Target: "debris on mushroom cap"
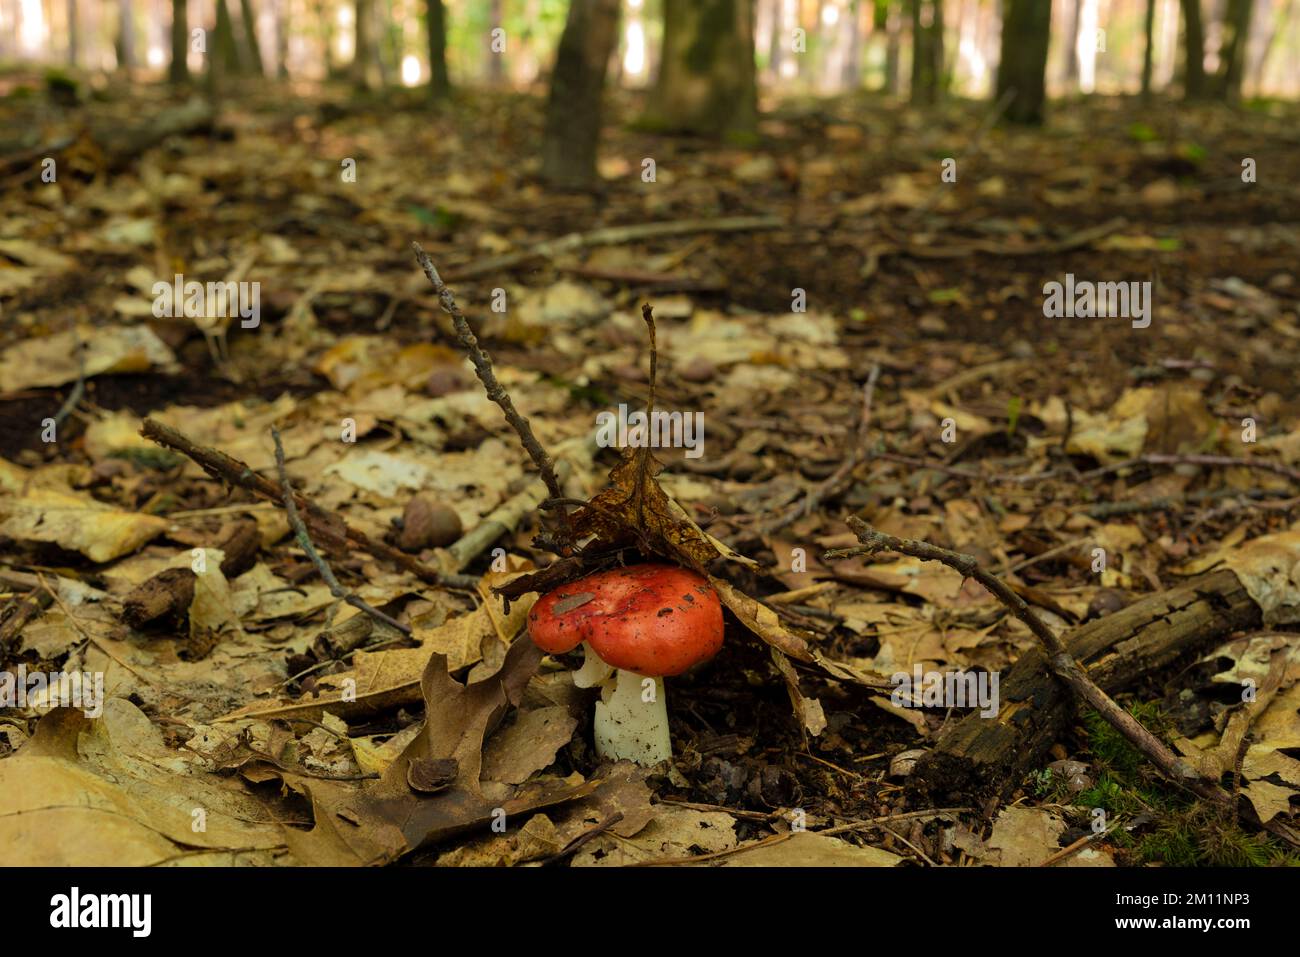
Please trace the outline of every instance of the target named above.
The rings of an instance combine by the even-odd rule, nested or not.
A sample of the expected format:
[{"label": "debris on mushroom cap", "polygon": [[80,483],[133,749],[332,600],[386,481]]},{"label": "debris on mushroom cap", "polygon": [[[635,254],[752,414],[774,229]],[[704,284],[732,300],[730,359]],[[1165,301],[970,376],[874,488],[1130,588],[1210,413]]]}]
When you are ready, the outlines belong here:
[{"label": "debris on mushroom cap", "polygon": [[529,614],[529,635],[538,646],[552,655],[571,651],[585,640],[602,660],[616,668],[654,677],[677,675],[715,655],[722,646],[724,628],[720,599],[704,577],[675,565],[645,564],[596,573],[556,589],[539,599]]}]

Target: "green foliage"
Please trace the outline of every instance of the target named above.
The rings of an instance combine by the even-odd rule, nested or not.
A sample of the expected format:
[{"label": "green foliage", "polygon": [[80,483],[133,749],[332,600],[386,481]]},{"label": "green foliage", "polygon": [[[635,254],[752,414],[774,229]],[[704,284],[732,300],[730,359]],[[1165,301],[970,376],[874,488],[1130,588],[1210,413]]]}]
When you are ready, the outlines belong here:
[{"label": "green foliage", "polygon": [[1158,135],[1154,128],[1144,122],[1139,121],[1130,125],[1128,129],[1128,135],[1135,142],[1141,143],[1152,142],[1158,139]]},{"label": "green foliage", "polygon": [[1015,434],[1018,424],[1019,416],[1021,411],[1022,401],[1020,397],[1016,396],[1011,398],[1008,402],[1007,425],[1007,434],[1010,436]]},{"label": "green foliage", "polygon": [[1198,144],[1192,143],[1181,143],[1175,151],[1179,157],[1198,166],[1204,162],[1208,155],[1208,151],[1203,147]]},{"label": "green foliage", "polygon": [[78,87],[77,81],[63,69],[51,68],[46,70],[44,78],[47,91],[51,93],[61,93],[75,97]]},{"label": "green foliage", "polygon": [[723,135],[723,141],[738,148],[749,149],[757,148],[761,142],[761,138],[757,133],[740,130],[728,130]]},{"label": "green foliage", "polygon": [[411,215],[421,224],[443,230],[455,230],[463,221],[463,216],[447,209],[440,205],[433,210],[429,210],[425,207],[413,204],[408,208]]}]

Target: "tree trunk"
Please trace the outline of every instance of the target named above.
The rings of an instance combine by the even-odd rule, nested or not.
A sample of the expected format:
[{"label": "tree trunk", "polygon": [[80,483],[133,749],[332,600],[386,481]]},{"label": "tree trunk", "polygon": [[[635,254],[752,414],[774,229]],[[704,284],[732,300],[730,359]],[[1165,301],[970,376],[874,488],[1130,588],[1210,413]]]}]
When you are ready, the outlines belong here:
[{"label": "tree trunk", "polygon": [[911,85],[911,101],[913,105],[928,106],[937,102],[941,89],[943,69],[943,21],[941,0],[911,0],[913,39],[913,55]]},{"label": "tree trunk", "polygon": [[187,0],[172,0],[171,51],[171,60],[169,70],[169,80],[173,85],[182,86],[188,84],[190,78],[187,60],[189,45],[188,15]]},{"label": "tree trunk", "polygon": [[773,80],[778,80],[781,75],[782,63],[785,51],[785,25],[783,0],[769,0],[772,16],[772,25],[769,43],[769,71]]},{"label": "tree trunk", "polygon": [[372,12],[372,0],[355,0],[354,9],[354,47],[351,71],[351,78],[354,85],[360,88],[369,88],[373,85],[374,71],[371,16]]},{"label": "tree trunk", "polygon": [[445,6],[442,0],[426,0],[426,14],[430,69],[429,93],[435,99],[445,98],[450,92],[450,84],[446,58],[446,47],[447,25]]},{"label": "tree trunk", "polygon": [[601,123],[603,91],[608,63],[617,40],[621,0],[571,0],[551,80],[542,148],[542,176],[552,184],[564,188],[587,188],[597,180],[596,157]]},{"label": "tree trunk", "polygon": [[657,127],[703,134],[753,135],[757,124],[757,96],[754,57],[752,0],[664,0],[664,33],[659,77],[648,107],[649,121]]},{"label": "tree trunk", "polygon": [[1071,26],[1065,37],[1065,51],[1064,80],[1066,86],[1072,89],[1076,87],[1079,79],[1078,39],[1082,18],[1084,0],[1073,0]]},{"label": "tree trunk", "polygon": [[1246,57],[1247,41],[1250,31],[1254,0],[1229,0],[1223,23],[1223,39],[1220,49],[1221,68],[1216,83],[1216,95],[1232,103],[1240,99]]},{"label": "tree trunk", "polygon": [[133,5],[132,0],[119,0],[119,26],[116,45],[118,68],[129,70],[135,66],[134,42]]},{"label": "tree trunk", "polygon": [[1189,99],[1203,98],[1208,93],[1204,68],[1204,29],[1201,14],[1200,0],[1180,0],[1184,23],[1184,96]]},{"label": "tree trunk", "polygon": [[893,95],[899,93],[901,72],[901,15],[897,0],[885,0],[885,18],[886,46],[884,66],[885,75],[884,90],[887,94]]},{"label": "tree trunk", "polygon": [[73,67],[77,65],[79,50],[78,5],[76,0],[67,0],[66,9],[68,32],[67,61],[69,66]]},{"label": "tree trunk", "polygon": [[255,14],[252,8],[251,0],[239,0],[241,24],[245,56],[245,63],[247,72],[259,76],[264,74],[264,67],[261,55],[260,46],[257,36]]},{"label": "tree trunk", "polygon": [[274,68],[276,77],[281,80],[287,80],[289,76],[288,66],[289,50],[289,0],[273,0],[274,7],[275,37],[275,59]]},{"label": "tree trunk", "polygon": [[208,40],[208,73],[207,82],[209,95],[215,103],[221,94],[226,77],[239,71],[239,63],[232,21],[227,4],[228,0],[215,0],[216,16],[214,28]]},{"label": "tree trunk", "polygon": [[861,0],[851,0],[849,8],[845,13],[844,29],[848,32],[846,53],[842,75],[842,84],[848,90],[852,91],[859,88],[861,80],[862,22]]},{"label": "tree trunk", "polygon": [[492,47],[494,38],[491,34],[502,27],[503,12],[502,7],[502,0],[491,0],[490,11],[490,29],[487,41],[488,63],[488,80],[493,85],[499,85],[503,82],[505,74],[505,52],[495,52]]},{"label": "tree trunk", "polygon": [[1155,42],[1154,31],[1154,20],[1156,0],[1147,0],[1144,20],[1145,38],[1141,85],[1141,95],[1143,100],[1149,100],[1151,93],[1151,88],[1154,46]]},{"label": "tree trunk", "polygon": [[1051,3],[1043,0],[1005,0],[1001,39],[1001,53],[997,73],[996,96],[999,101],[1005,96],[1011,97],[1004,117],[1011,123],[1040,124],[1043,118],[1045,95],[1045,71],[1050,35]]}]

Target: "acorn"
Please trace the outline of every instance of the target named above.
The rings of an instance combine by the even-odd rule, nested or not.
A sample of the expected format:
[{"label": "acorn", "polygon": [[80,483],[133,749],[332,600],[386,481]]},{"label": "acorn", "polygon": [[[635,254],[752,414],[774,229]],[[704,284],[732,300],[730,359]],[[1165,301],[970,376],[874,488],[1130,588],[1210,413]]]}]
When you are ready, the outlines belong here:
[{"label": "acorn", "polygon": [[397,545],[404,551],[414,553],[430,547],[445,547],[459,539],[463,531],[461,521],[455,510],[425,495],[415,495],[406,505],[401,519]]}]

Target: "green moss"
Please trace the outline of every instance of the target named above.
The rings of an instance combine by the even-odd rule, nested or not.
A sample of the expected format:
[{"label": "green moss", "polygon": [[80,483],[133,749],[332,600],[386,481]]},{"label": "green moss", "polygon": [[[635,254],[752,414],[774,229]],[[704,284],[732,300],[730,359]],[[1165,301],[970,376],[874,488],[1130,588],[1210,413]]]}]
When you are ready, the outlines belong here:
[{"label": "green moss", "polygon": [[[1143,756],[1096,712],[1087,711],[1082,718],[1087,748],[1081,759],[1091,763],[1092,788],[1072,795],[1062,779],[1045,768],[1031,777],[1030,786],[1035,796],[1046,802],[1076,807],[1080,825],[1087,822],[1095,808],[1105,810],[1107,824],[1121,823],[1106,836],[1106,842],[1121,851],[1120,858],[1124,863],[1227,867],[1300,865],[1300,854],[1267,833],[1248,831],[1230,812],[1201,801],[1160,779]],[[1172,725],[1154,702],[1131,705],[1130,713],[1153,734],[1167,742],[1172,734]],[[1143,815],[1148,822],[1130,831],[1125,825],[1136,822]]]}]

